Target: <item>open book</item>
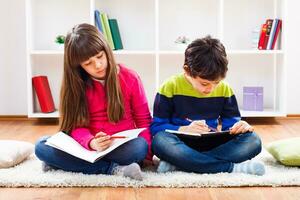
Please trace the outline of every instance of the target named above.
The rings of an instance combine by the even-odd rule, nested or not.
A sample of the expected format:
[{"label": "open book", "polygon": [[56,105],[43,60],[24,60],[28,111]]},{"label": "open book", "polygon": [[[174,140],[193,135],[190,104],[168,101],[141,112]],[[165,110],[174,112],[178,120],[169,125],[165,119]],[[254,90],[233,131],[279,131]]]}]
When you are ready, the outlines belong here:
[{"label": "open book", "polygon": [[47,139],[46,144],[60,150],[72,155],[76,157],[87,161],[93,163],[121,145],[133,139],[138,137],[138,135],[146,128],[141,128],[139,129],[135,129],[119,132],[113,135],[114,136],[126,136],[126,138],[117,139],[113,139],[111,146],[105,150],[100,152],[87,150],[87,149],[80,145],[78,142],[68,135],[62,132],[59,132]]},{"label": "open book", "polygon": [[181,137],[191,138],[208,137],[216,137],[224,135],[229,135],[230,133],[230,131],[229,130],[225,131],[210,132],[204,133],[199,133],[187,132],[172,130],[166,129],[165,132],[172,133]]}]

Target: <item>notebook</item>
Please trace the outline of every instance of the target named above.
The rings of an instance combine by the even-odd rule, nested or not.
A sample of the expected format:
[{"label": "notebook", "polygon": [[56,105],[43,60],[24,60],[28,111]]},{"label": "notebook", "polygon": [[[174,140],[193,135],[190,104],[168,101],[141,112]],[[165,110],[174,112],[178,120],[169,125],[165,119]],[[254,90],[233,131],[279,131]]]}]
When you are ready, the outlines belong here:
[{"label": "notebook", "polygon": [[227,135],[230,135],[230,131],[229,130],[223,131],[212,132],[202,133],[185,132],[181,131],[172,130],[166,129],[165,132],[171,133],[177,135],[181,137],[191,138],[195,138],[196,139],[200,137],[215,137]]},{"label": "notebook", "polygon": [[138,135],[146,128],[142,128],[138,129],[133,129],[120,132],[117,133],[112,136],[126,136],[126,138],[118,139],[114,139],[112,142],[111,146],[105,150],[100,152],[88,150],[82,146],[75,140],[71,137],[63,132],[59,132],[47,139],[46,143],[45,144],[53,147],[60,150],[72,155],[76,157],[87,161],[93,163],[121,145],[133,139],[138,137]]}]

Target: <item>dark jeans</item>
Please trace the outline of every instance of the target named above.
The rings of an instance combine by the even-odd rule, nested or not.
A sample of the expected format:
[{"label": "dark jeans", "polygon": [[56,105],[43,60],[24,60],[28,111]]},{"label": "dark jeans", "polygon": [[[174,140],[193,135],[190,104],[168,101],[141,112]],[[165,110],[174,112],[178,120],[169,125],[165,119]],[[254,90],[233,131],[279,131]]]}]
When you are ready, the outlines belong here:
[{"label": "dark jeans", "polygon": [[219,137],[203,137],[198,139],[178,138],[176,135],[162,131],[155,135],[152,142],[152,147],[153,153],[161,159],[166,161],[186,172],[207,173],[231,172],[233,168],[233,163],[239,163],[251,159],[261,152],[261,141],[256,133],[252,132],[236,135],[226,135]]},{"label": "dark jeans", "polygon": [[77,172],[81,172],[85,174],[112,174],[112,170],[114,166],[121,165],[126,165],[130,164],[134,162],[140,162],[144,160],[146,156],[148,149],[148,145],[144,138],[139,137],[128,142],[120,146],[99,160],[94,163],[91,163],[73,156],[67,153],[52,147],[45,144],[46,141],[49,136],[45,136],[38,140],[35,146],[35,153],[38,158],[42,161],[44,161],[47,165],[67,171]]}]

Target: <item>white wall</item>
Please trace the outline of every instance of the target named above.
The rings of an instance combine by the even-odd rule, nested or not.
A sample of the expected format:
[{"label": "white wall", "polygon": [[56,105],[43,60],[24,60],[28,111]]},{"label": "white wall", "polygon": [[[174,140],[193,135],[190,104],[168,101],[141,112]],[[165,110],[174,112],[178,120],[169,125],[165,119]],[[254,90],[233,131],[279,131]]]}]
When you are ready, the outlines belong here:
[{"label": "white wall", "polygon": [[25,20],[25,0],[0,0],[0,115],[27,115],[26,76],[26,39],[25,31],[26,33]]},{"label": "white wall", "polygon": [[287,114],[300,114],[300,102],[299,104],[300,96],[300,42],[299,38],[300,34],[300,15],[299,13],[300,1],[291,1],[287,0],[287,4],[286,15],[287,19],[284,26],[285,30],[286,44],[286,55],[285,59],[287,71],[286,75],[287,77]]},{"label": "white wall", "polygon": [[[25,15],[25,0],[0,0],[0,81],[0,115],[27,115],[26,72],[26,40]],[[287,1],[287,5],[286,20],[284,26],[286,41],[285,46],[286,52],[287,86],[286,90],[287,98],[287,114],[300,114],[300,105],[298,102],[300,98],[300,50],[299,45],[300,25],[300,17],[299,13],[300,1]]]}]

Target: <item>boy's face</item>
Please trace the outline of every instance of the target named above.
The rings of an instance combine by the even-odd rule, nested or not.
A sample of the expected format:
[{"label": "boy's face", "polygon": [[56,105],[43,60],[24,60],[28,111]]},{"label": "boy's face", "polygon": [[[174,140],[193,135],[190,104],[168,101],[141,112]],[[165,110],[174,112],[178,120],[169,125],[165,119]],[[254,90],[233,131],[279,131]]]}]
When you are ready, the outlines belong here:
[{"label": "boy's face", "polygon": [[187,76],[188,81],[192,84],[193,88],[195,89],[200,93],[206,95],[210,94],[216,87],[222,79],[212,81],[198,77],[194,78],[188,75]]},{"label": "boy's face", "polygon": [[105,78],[107,66],[107,62],[106,53],[103,51],[100,52],[94,56],[90,57],[89,59],[80,63],[83,69],[91,76],[96,79],[100,79],[100,80]]}]

